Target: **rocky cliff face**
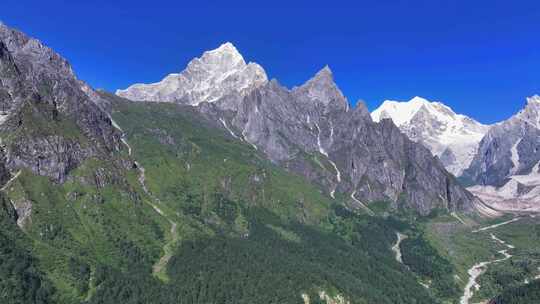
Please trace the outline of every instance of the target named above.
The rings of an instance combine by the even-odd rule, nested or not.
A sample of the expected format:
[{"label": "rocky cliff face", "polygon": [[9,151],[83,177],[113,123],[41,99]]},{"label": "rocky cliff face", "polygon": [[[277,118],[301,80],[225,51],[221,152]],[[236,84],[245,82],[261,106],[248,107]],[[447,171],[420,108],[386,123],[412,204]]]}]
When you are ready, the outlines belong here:
[{"label": "rocky cliff face", "polygon": [[498,203],[500,208],[537,210],[540,202],[540,173],[539,169],[540,159],[540,104],[540,96],[534,96],[527,99],[527,103],[523,110],[507,120],[493,126],[480,143],[478,152],[473,160],[469,169],[464,172],[464,176],[471,180],[477,186],[471,189],[485,200]]},{"label": "rocky cliff face", "polygon": [[[389,120],[384,120],[380,123],[373,122],[365,105],[360,102],[355,109],[348,109],[348,103],[334,83],[329,69],[325,68],[303,86],[289,91],[274,82],[262,88],[245,98],[241,110],[237,112],[231,123],[236,129],[241,130],[244,139],[260,149],[271,159],[323,185],[332,197],[337,192],[345,195],[352,205],[361,207],[375,201],[392,201],[396,209],[399,204],[406,204],[425,215],[435,208],[447,208],[451,210],[473,210],[475,198],[459,186],[455,180],[431,154],[428,150],[412,142]],[[305,153],[309,155],[317,155],[327,163],[322,166],[306,161]]]},{"label": "rocky cliff face", "polygon": [[[365,105],[361,102],[353,109],[349,109],[349,103],[335,83],[330,69],[326,67],[303,85],[289,90],[274,80],[250,87],[251,89],[235,95],[234,91],[219,99],[213,100],[187,101],[181,98],[164,100],[185,104],[196,104],[198,109],[236,138],[250,144],[274,162],[302,175],[321,186],[332,197],[340,196],[354,207],[368,209],[371,201],[391,201],[394,208],[407,205],[426,215],[435,208],[469,211],[473,210],[478,201],[455,181],[454,177],[446,171],[441,163],[425,148],[411,141],[388,119],[377,123],[373,122]],[[153,96],[167,93],[173,96],[173,92],[153,86],[147,93]],[[117,95],[135,98],[149,95],[127,95],[122,91]],[[189,86],[177,89],[178,94],[184,95]],[[221,62],[222,66],[234,65]]]},{"label": "rocky cliff face", "polygon": [[470,167],[466,172],[467,176],[477,183],[484,185],[501,185],[509,176],[530,173],[532,168],[537,164],[540,159],[540,143],[538,140],[540,133],[540,96],[535,96],[527,99],[526,107],[518,113],[507,120],[493,126],[480,143],[479,150]]},{"label": "rocky cliff face", "polygon": [[4,25],[0,25],[0,128],[7,155],[7,166],[11,171],[26,168],[40,175],[47,176],[57,181],[64,181],[67,173],[74,168],[84,159],[104,153],[106,154],[119,148],[120,135],[114,128],[108,115],[97,106],[83,89],[90,90],[88,86],[76,78],[68,62],[42,43]]}]

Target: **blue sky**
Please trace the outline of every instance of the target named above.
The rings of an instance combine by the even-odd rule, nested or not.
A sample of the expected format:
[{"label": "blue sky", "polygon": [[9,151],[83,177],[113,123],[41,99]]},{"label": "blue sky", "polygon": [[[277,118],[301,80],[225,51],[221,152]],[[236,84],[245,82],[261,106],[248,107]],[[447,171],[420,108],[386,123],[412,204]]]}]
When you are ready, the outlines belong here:
[{"label": "blue sky", "polygon": [[487,124],[509,117],[524,105],[526,96],[540,93],[540,3],[536,1],[463,0],[449,1],[287,1],[124,1],[25,1],[3,0],[0,20],[42,40],[70,61],[79,77],[96,87],[113,91],[136,82],[152,82],[160,80],[165,74],[182,70],[190,59],[227,41],[234,43],[247,60],[260,63],[269,75],[289,87],[303,83],[327,63],[332,69],[338,85],[353,104],[361,98],[373,109],[386,99],[407,100],[417,95],[445,102],[457,111],[471,116]]}]

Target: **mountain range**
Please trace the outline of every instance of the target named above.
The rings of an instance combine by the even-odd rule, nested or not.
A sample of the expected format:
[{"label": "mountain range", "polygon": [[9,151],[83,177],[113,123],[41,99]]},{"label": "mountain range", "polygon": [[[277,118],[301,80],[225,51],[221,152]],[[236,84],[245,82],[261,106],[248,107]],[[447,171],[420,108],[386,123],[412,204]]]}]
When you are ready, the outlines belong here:
[{"label": "mountain range", "polygon": [[375,122],[388,117],[412,140],[422,143],[436,155],[450,172],[457,176],[467,185],[469,190],[493,207],[500,210],[527,211],[538,211],[540,200],[540,183],[538,171],[538,149],[540,96],[529,97],[523,110],[506,120],[492,125],[484,125],[464,115],[457,114],[444,104],[437,102],[430,102],[418,96],[407,102],[386,101],[371,114]]},{"label": "mountain range", "polygon": [[[393,209],[403,206],[412,207],[424,215],[439,207],[452,210],[474,211],[481,203],[461,187],[455,178],[446,172],[440,162],[432,157],[428,150],[408,140],[391,122],[374,123],[365,104],[361,103],[351,110],[349,103],[335,83],[330,69],[327,65],[303,85],[290,89],[283,86],[276,80],[267,81],[266,75],[259,65],[252,63],[246,64],[241,55],[231,43],[226,43],[216,49],[206,52],[199,58],[193,59],[181,73],[168,75],[161,82],[149,85],[137,84],[126,89],[117,91],[116,95],[136,101],[160,101],[195,106],[212,120],[221,122],[223,128],[227,129],[233,137],[243,140],[262,152],[272,161],[317,183],[333,198],[338,194],[347,198],[352,206],[369,211],[370,202],[390,201]],[[181,83],[198,84],[187,88],[176,89]],[[191,96],[205,96],[202,102],[193,102]]]},{"label": "mountain range", "polygon": [[445,166],[447,170],[456,176],[460,176],[469,166],[475,156],[479,143],[490,127],[461,114],[457,114],[449,107],[439,102],[430,102],[420,97],[416,97],[407,102],[384,101],[381,106],[372,112],[372,117],[375,122],[387,118],[391,119],[411,140],[421,143],[430,149],[433,154],[438,157]]},{"label": "mountain range", "polygon": [[[246,62],[232,43],[226,43],[192,60],[183,71],[152,84],[136,84],[113,94],[93,88],[78,78],[67,61],[41,42],[0,23],[0,302],[17,304],[202,303],[382,303],[456,303],[463,294],[469,294],[468,269],[475,261],[468,254],[492,260],[492,239],[472,230],[485,223],[489,230],[502,224],[493,224],[502,214],[499,201],[491,201],[481,194],[497,195],[510,183],[517,184],[512,200],[535,193],[538,170],[537,145],[539,97],[531,98],[524,110],[505,122],[488,127],[456,113],[443,104],[416,98],[407,103],[387,101],[372,114],[361,101],[353,108],[338,87],[328,65],[299,87],[287,88],[274,79],[269,80],[261,65]],[[497,289],[485,297],[493,298],[502,292]],[[533,268],[523,278],[536,276]]]}]

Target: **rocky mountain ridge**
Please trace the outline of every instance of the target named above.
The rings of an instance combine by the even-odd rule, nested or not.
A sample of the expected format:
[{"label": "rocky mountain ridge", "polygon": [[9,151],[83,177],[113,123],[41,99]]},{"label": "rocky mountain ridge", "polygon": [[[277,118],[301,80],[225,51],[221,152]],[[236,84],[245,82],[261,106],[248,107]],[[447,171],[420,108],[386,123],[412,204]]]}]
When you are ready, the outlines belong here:
[{"label": "rocky mountain ridge", "polygon": [[[428,214],[432,209],[441,208],[452,210],[473,211],[480,202],[460,186],[453,176],[446,171],[441,163],[425,148],[412,142],[389,121],[373,122],[365,105],[361,102],[353,109],[349,109],[349,103],[335,83],[330,67],[325,67],[303,85],[290,89],[281,86],[277,80],[262,83],[249,91],[235,92],[216,100],[195,102],[181,98],[173,99],[167,98],[163,101],[196,106],[212,120],[221,123],[215,124],[226,129],[232,136],[248,143],[263,153],[266,157],[322,186],[330,196],[340,195],[356,208],[368,209],[368,202],[389,201],[394,209],[408,205],[423,214]],[[186,94],[186,88],[179,88],[173,92],[152,88],[140,96],[167,94],[174,96]],[[221,63],[222,66],[234,66],[235,57],[228,57],[229,63]],[[116,94],[126,98],[125,92],[121,91]],[[139,101],[135,95],[130,96],[135,101]]]},{"label": "rocky mountain ridge", "polygon": [[226,99],[227,107],[236,107],[239,98],[248,94],[257,87],[267,83],[267,76],[262,67],[255,63],[246,63],[236,48],[230,43],[225,43],[216,49],[206,52],[199,58],[193,59],[181,73],[168,75],[160,82],[149,84],[135,84],[124,90],[118,90],[116,94],[127,99],[144,101],[179,102],[184,104],[196,106],[202,102],[214,102]]},{"label": "rocky mountain ridge", "polygon": [[375,122],[385,118],[391,118],[401,131],[414,141],[421,143],[430,149],[434,155],[438,156],[447,169],[469,185],[469,190],[484,201],[497,209],[511,211],[538,211],[540,203],[540,175],[538,167],[540,160],[539,150],[540,122],[540,96],[528,97],[525,107],[515,115],[504,121],[491,125],[483,125],[466,116],[457,114],[444,104],[436,102],[430,102],[422,98],[416,97],[407,102],[386,101],[371,114]]},{"label": "rocky mountain ridge", "polygon": [[540,102],[540,96],[536,95],[528,98],[525,107],[512,117],[493,126],[479,144],[479,149],[469,168],[464,172],[464,176],[478,186],[469,188],[480,197],[501,209],[539,211],[540,207],[540,173],[538,168],[540,161]]},{"label": "rocky mountain ridge", "polygon": [[440,102],[432,102],[420,97],[416,97],[407,102],[386,101],[371,114],[374,121],[379,121],[384,118],[389,118],[412,140],[423,144],[430,149],[433,154],[438,156],[449,172],[459,177],[464,170],[468,168],[476,153],[479,143],[485,134],[489,130],[489,126],[482,124],[467,116],[455,113],[452,109]]},{"label": "rocky mountain ridge", "polygon": [[37,174],[47,176],[59,182],[65,181],[68,172],[77,167],[85,158],[110,153],[119,149],[120,134],[113,126],[107,113],[94,103],[83,89],[88,86],[76,78],[69,63],[55,52],[38,41],[4,25],[0,25],[0,94],[1,120],[0,129],[2,142],[6,151],[6,166],[13,172],[22,169],[28,169]]}]

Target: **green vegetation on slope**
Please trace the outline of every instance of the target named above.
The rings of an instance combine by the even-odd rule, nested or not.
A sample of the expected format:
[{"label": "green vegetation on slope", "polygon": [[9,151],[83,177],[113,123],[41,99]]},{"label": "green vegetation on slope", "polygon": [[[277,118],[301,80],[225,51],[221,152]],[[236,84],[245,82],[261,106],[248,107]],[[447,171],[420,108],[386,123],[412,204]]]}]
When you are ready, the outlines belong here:
[{"label": "green vegetation on slope", "polygon": [[24,235],[15,224],[13,215],[14,211],[4,197],[0,195],[0,303],[21,304],[31,303],[42,304],[46,304],[51,303],[51,297],[54,293],[54,289],[50,283],[40,271],[36,260],[28,250],[30,245]]},{"label": "green vegetation on slope", "polygon": [[[509,290],[513,290],[531,280],[540,273],[539,264],[539,252],[540,244],[534,231],[538,220],[533,218],[523,218],[518,221],[489,230],[477,232],[472,232],[472,228],[462,224],[456,219],[448,215],[441,215],[429,220],[423,228],[427,241],[446,259],[451,263],[456,270],[456,281],[459,285],[461,293],[468,279],[467,270],[476,263],[504,258],[498,251],[508,248],[491,238],[491,233],[508,244],[516,247],[509,252],[514,256],[507,260],[489,265],[486,272],[476,279],[481,288],[473,293],[472,303],[483,302]],[[510,217],[497,218],[499,219],[490,220],[475,218],[483,227],[507,221]]]},{"label": "green vegetation on slope", "polygon": [[428,282],[427,285],[434,290],[438,297],[442,299],[453,299],[458,298],[461,292],[458,285],[455,281],[454,276],[454,269],[451,263],[439,255],[437,251],[421,236],[414,236],[404,240],[401,245],[403,262],[422,278],[423,281]]},{"label": "green vegetation on slope", "polygon": [[[24,223],[23,234],[11,220],[10,229],[20,234],[26,243],[17,248],[26,248],[31,272],[47,289],[37,292],[52,303],[217,303],[302,303],[302,293],[316,300],[321,290],[334,297],[339,295],[353,303],[437,303],[428,291],[418,284],[416,276],[396,261],[390,249],[395,241],[395,230],[400,224],[392,220],[363,216],[344,210],[342,202],[333,200],[303,178],[273,165],[250,146],[231,138],[189,108],[168,104],[141,104],[118,101],[113,116],[126,133],[134,155],[128,155],[127,149],[114,156],[88,159],[70,173],[65,183],[57,184],[23,170],[4,192],[15,205],[31,204],[31,215]],[[148,193],[140,183],[143,167]],[[24,136],[40,136],[29,130]],[[2,249],[16,246],[8,243]],[[178,224],[173,234],[172,223]]]},{"label": "green vegetation on slope", "polygon": [[[519,289],[527,282],[531,282],[540,275],[540,220],[535,218],[523,218],[518,221],[491,230],[498,238],[516,247],[511,250],[513,257],[501,263],[494,264],[480,277],[478,282],[482,287],[476,295],[475,299],[482,299],[491,298],[502,293],[508,295],[518,291],[529,290],[529,288]],[[531,294],[526,297],[531,300],[536,299],[536,303],[540,302],[540,297],[537,293],[536,298]]]},{"label": "green vegetation on slope", "polygon": [[494,304],[535,304],[539,303],[540,299],[540,281],[537,281],[517,287],[511,288],[506,289],[503,293],[495,298],[492,302]]},{"label": "green vegetation on slope", "polygon": [[[137,303],[151,300],[160,303],[301,303],[301,294],[306,293],[315,299],[318,292],[323,290],[332,295],[342,294],[353,303],[433,303],[426,292],[405,270],[396,263],[388,249],[393,232],[384,221],[357,216],[344,211],[338,211],[342,216],[333,215],[331,221],[338,231],[349,231],[345,234],[337,234],[299,224],[283,224],[279,218],[265,210],[255,209],[245,216],[250,219],[251,231],[248,238],[219,235],[212,237],[201,237],[183,242],[169,266],[169,283],[165,285],[133,276],[120,280],[113,276],[102,286],[102,290],[93,299],[92,303]],[[278,226],[299,239],[291,241],[275,232],[269,225]],[[345,242],[344,237],[352,240]],[[121,297],[127,294],[131,297]]]}]

